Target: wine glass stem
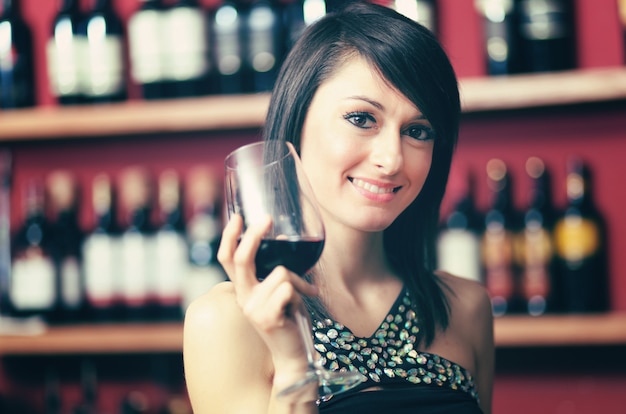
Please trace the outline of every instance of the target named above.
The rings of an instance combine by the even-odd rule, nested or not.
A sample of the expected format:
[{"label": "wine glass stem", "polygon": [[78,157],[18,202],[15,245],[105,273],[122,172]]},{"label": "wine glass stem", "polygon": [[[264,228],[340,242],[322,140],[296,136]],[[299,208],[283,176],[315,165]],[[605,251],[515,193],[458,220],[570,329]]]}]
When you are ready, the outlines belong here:
[{"label": "wine glass stem", "polygon": [[310,366],[317,366],[316,361],[314,344],[312,336],[312,329],[310,321],[306,314],[302,309],[298,309],[295,314],[296,321],[304,344],[307,360]]}]

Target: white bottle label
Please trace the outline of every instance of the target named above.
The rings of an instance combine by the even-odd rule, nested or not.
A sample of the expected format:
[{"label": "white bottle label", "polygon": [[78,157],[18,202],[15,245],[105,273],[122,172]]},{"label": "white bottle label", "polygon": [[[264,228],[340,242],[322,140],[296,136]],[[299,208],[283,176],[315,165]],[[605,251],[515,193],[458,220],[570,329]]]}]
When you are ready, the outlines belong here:
[{"label": "white bottle label", "polygon": [[451,229],[440,233],[438,241],[438,267],[442,270],[454,275],[480,282],[482,280],[481,273],[481,254],[480,239],[474,233],[459,229]]},{"label": "white bottle label", "polygon": [[129,32],[129,47],[131,63],[131,74],[134,80],[141,84],[157,82],[163,80],[162,58],[162,17],[159,11],[147,10],[136,13],[130,20],[128,28]]},{"label": "white bottle label", "polygon": [[163,304],[175,304],[180,303],[182,291],[182,285],[183,279],[187,271],[188,262],[187,257],[187,247],[185,239],[178,233],[171,231],[162,231],[157,233],[156,238],[156,261],[157,259],[155,289],[154,294],[158,301]]},{"label": "white bottle label", "polygon": [[122,38],[119,36],[108,36],[102,32],[101,36],[90,36],[87,45],[87,63],[86,74],[83,87],[86,95],[94,97],[110,95],[122,92],[124,88],[123,57]]},{"label": "white bottle label", "polygon": [[65,22],[60,22],[56,27],[54,35],[48,40],[46,51],[47,55],[48,71],[50,83],[53,95],[59,97],[71,95],[78,95],[81,91],[81,80],[84,70],[82,66],[85,61],[86,45],[86,37],[73,35],[71,22],[67,21]]},{"label": "white bottle label", "polygon": [[154,281],[152,269],[155,261],[154,253],[154,241],[152,237],[147,237],[138,233],[128,233],[122,236],[122,250],[121,295],[125,303],[131,305],[144,305],[148,300],[149,293],[154,291]]},{"label": "white bottle label", "polygon": [[92,306],[97,307],[104,307],[111,306],[116,296],[115,281],[119,276],[120,251],[119,240],[104,234],[93,234],[85,241],[83,249],[83,257],[85,280],[85,287],[87,299]]},{"label": "white bottle label", "polygon": [[210,290],[215,285],[226,280],[224,273],[218,266],[212,265],[204,267],[194,266],[190,266],[183,282],[183,288],[182,307],[183,313],[194,300]]},{"label": "white bottle label", "polygon": [[209,72],[206,20],[201,10],[193,8],[183,7],[177,7],[166,13],[163,20],[163,32],[167,34],[164,38],[164,77],[167,79],[181,81],[197,78]]},{"label": "white bottle label", "polygon": [[31,249],[22,257],[15,259],[12,266],[10,293],[11,299],[15,308],[19,310],[32,310],[41,311],[50,309],[54,305],[56,293],[55,282],[55,270],[52,261],[47,257],[43,256],[35,249]]}]

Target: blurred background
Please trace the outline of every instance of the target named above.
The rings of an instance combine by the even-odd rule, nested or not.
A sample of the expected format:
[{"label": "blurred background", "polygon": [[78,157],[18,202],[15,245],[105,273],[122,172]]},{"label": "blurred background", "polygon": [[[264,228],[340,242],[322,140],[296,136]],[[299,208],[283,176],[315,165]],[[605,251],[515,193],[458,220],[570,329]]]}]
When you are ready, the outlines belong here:
[{"label": "blurred background", "polygon": [[[236,147],[259,139],[271,89],[282,60],[307,25],[348,0],[1,0],[0,33],[0,413],[190,413],[182,365],[182,321],[187,303],[226,277],[214,257],[223,223],[222,165],[225,155]],[[442,209],[438,247],[440,268],[486,284],[494,309],[497,354],[493,413],[591,413],[623,410],[626,405],[626,255],[626,193],[624,189],[626,134],[626,2],[622,0],[374,0],[424,24],[440,39],[459,75],[463,109],[459,143]]]}]

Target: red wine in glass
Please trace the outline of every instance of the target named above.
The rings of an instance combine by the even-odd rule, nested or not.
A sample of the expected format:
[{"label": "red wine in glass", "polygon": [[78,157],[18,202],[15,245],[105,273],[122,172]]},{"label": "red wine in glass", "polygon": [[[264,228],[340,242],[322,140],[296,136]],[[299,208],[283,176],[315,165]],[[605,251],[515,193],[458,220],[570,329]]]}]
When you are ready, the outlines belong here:
[{"label": "red wine in glass", "polygon": [[296,274],[303,275],[311,269],[318,260],[323,249],[324,239],[310,238],[312,239],[263,239],[257,251],[255,258],[256,271],[258,280],[262,280],[268,276],[274,268],[281,265]]}]

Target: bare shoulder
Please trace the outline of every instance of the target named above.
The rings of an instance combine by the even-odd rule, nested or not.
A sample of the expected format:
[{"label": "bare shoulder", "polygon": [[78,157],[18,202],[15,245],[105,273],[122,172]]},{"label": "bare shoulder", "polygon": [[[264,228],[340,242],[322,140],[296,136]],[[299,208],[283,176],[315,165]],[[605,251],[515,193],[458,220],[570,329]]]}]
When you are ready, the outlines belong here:
[{"label": "bare shoulder", "polygon": [[444,282],[448,289],[445,289],[451,308],[451,313],[455,319],[456,317],[476,319],[476,317],[487,318],[491,321],[491,305],[489,296],[483,285],[475,281],[460,277],[444,272],[437,272],[437,276]]},{"label": "bare shoulder", "polygon": [[[183,344],[183,357],[187,389],[194,411],[198,413],[255,412],[245,405],[263,406],[263,393],[258,384],[266,384],[271,374],[271,366],[266,347],[246,319],[237,303],[234,288],[230,282],[224,282],[215,286],[209,291],[191,303],[185,314]],[[242,387],[248,390],[249,399],[236,398]],[[240,375],[243,369],[247,374]]]},{"label": "bare shoulder", "polygon": [[482,408],[485,413],[491,413],[491,401],[493,381],[494,355],[493,317],[490,298],[483,285],[474,281],[451,275],[447,273],[439,272],[437,274],[448,287],[448,298],[451,310],[448,333],[462,343],[470,346],[473,362],[466,362],[473,373],[476,380]]}]

